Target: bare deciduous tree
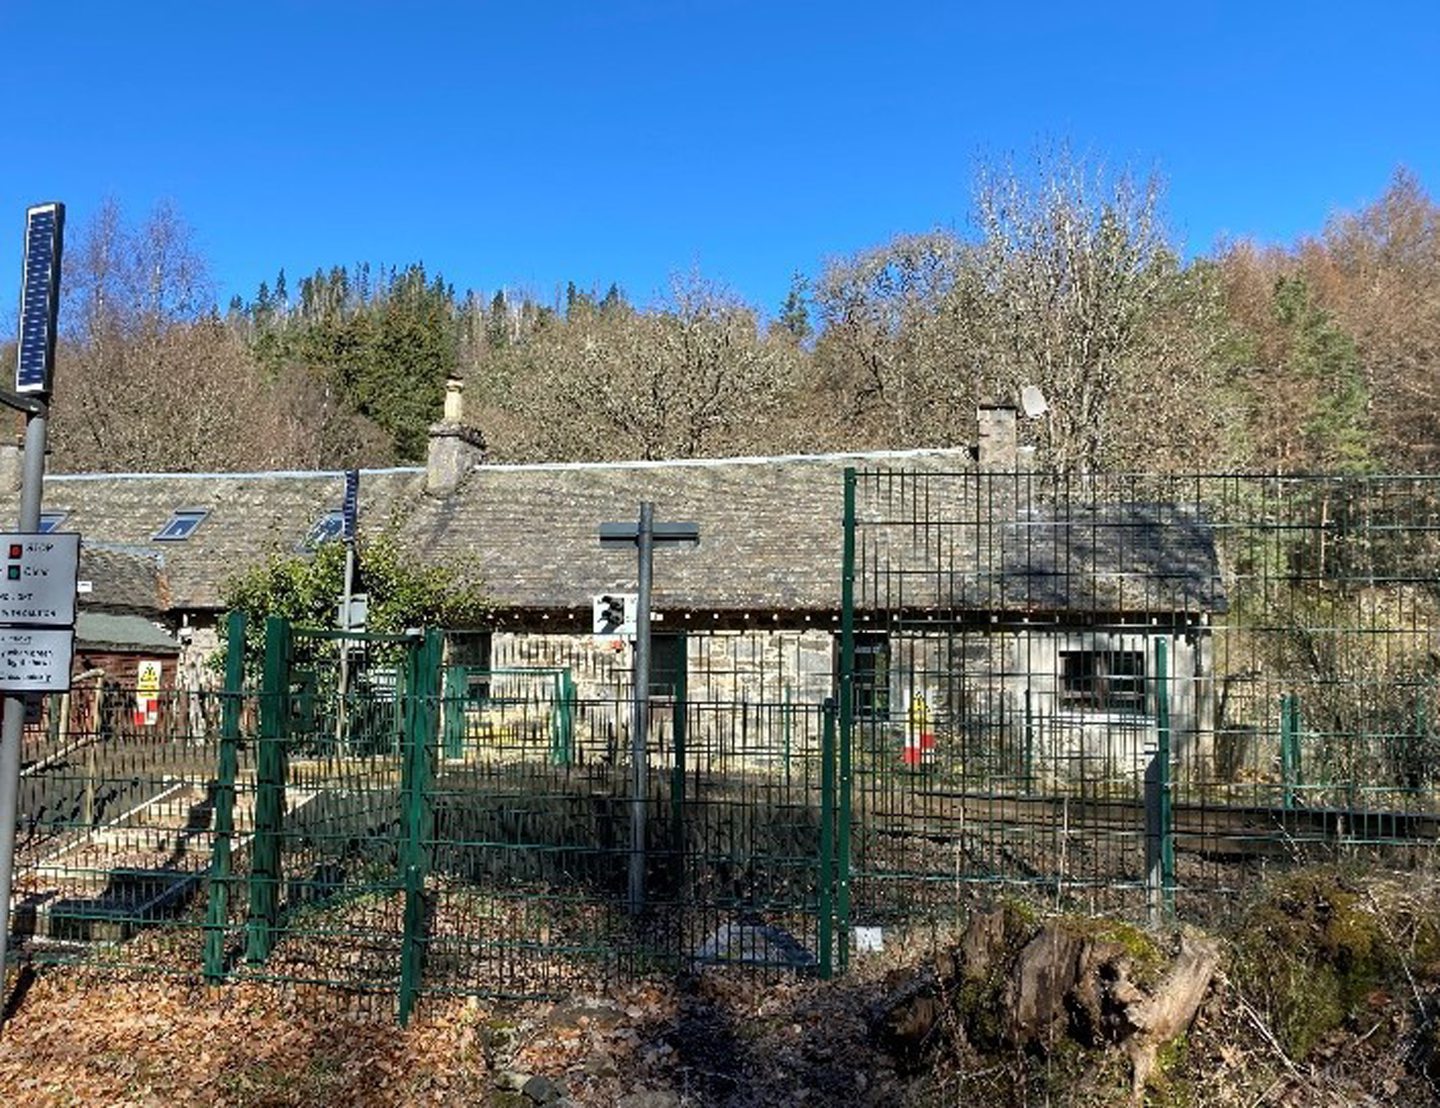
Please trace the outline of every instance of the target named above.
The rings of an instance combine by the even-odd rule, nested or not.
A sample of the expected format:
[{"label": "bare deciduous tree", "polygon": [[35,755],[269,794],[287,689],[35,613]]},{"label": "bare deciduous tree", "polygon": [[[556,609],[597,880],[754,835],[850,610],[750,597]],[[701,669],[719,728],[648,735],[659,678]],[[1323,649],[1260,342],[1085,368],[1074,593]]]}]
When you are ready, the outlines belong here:
[{"label": "bare deciduous tree", "polygon": [[997,392],[1015,396],[1026,383],[1040,386],[1051,403],[1044,434],[1052,463],[1062,470],[1093,470],[1130,453],[1115,437],[1116,402],[1136,374],[1153,375],[1158,368],[1147,328],[1174,288],[1181,270],[1160,218],[1160,182],[1087,167],[1062,150],[1042,157],[1029,177],[1010,169],[982,171],[975,201],[979,241],[973,254],[979,278],[962,287],[973,297],[963,310],[985,355],[983,372]]},{"label": "bare deciduous tree", "polygon": [[841,442],[850,445],[937,445],[968,440],[973,433],[974,376],[972,363],[975,353],[962,322],[954,316],[957,286],[974,275],[965,246],[952,233],[940,232],[900,237],[883,247],[829,265],[816,290],[816,303],[824,329],[817,345],[818,385],[844,419],[835,430]]},{"label": "bare deciduous tree", "polygon": [[[1052,409],[1040,429],[1049,465],[1084,472],[1110,465],[1188,454],[1212,426],[1200,407],[1212,383],[1211,342],[1204,329],[1219,309],[1213,286],[1183,267],[1160,222],[1160,184],[1084,166],[1062,151],[1042,156],[1028,175],[1009,167],[982,170],[976,191],[973,240],[943,232],[899,238],[888,246],[830,266],[816,294],[825,328],[816,350],[823,383],[853,414],[869,442],[910,446],[968,441],[976,401],[1016,399],[1026,384],[1040,386]],[[1159,392],[1179,400],[1173,420],[1128,419],[1125,408]]]},{"label": "bare deciduous tree", "polygon": [[509,441],[491,434],[498,450],[514,456],[576,459],[693,457],[715,452],[732,453],[757,444],[756,428],[773,412],[791,377],[794,345],[761,336],[754,314],[729,293],[695,276],[675,282],[668,300],[653,310],[637,311],[625,305],[576,304],[566,319],[536,331],[521,350],[523,368],[515,372],[512,390],[502,403],[515,420],[500,427],[515,436]]},{"label": "bare deciduous tree", "polygon": [[1440,362],[1440,210],[1413,174],[1401,168],[1380,199],[1360,211],[1333,217],[1320,238],[1301,243],[1297,264],[1322,304],[1354,340],[1364,367],[1380,452],[1392,466],[1433,469],[1440,449],[1440,388],[1434,369]]},{"label": "bare deciduous tree", "polygon": [[128,227],[114,202],[105,204],[65,256],[63,338],[59,351],[52,440],[58,467],[79,470],[178,470],[258,468],[324,462],[326,429],[335,422],[321,395],[288,378],[282,383],[267,379],[240,333],[215,315],[208,275],[190,231],[172,207],[161,205],[138,229]]}]

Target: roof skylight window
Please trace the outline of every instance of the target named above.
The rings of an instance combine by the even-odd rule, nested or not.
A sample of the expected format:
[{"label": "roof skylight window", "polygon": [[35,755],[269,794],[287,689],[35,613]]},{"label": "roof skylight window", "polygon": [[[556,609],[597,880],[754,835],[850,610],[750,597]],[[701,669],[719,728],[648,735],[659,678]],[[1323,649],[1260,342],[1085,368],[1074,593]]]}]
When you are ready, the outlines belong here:
[{"label": "roof skylight window", "polygon": [[159,541],[185,541],[191,536],[208,514],[205,509],[177,509],[163,528],[154,535],[153,539]]}]

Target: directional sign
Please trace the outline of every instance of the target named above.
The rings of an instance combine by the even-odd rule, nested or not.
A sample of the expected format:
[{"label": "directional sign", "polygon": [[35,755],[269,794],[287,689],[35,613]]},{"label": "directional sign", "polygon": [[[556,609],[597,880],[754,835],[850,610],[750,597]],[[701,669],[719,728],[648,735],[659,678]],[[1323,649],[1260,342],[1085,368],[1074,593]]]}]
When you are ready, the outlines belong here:
[{"label": "directional sign", "polygon": [[592,598],[593,630],[594,635],[601,638],[633,638],[636,631],[636,618],[638,610],[638,595],[631,593],[612,593]]},{"label": "directional sign", "polygon": [[0,688],[8,692],[63,692],[70,688],[74,638],[74,630],[0,627]]},{"label": "directional sign", "polygon": [[74,624],[80,535],[75,533],[0,533],[0,625],[66,627]]}]

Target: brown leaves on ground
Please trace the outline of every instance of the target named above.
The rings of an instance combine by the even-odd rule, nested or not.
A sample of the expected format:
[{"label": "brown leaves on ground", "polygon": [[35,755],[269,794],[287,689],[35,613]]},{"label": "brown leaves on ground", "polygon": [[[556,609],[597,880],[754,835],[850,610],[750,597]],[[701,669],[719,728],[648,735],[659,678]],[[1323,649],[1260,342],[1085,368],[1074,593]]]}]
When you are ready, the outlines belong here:
[{"label": "brown leaves on ground", "polygon": [[102,1105],[348,1106],[530,1104],[518,1090],[528,1076],[546,1076],[573,1105],[891,1105],[904,1100],[889,1060],[868,1042],[863,1001],[850,985],[809,981],[769,981],[745,972],[713,972],[681,984],[638,984],[614,988],[608,995],[548,1003],[502,1004],[463,999],[430,999],[403,1030],[388,1017],[390,999],[363,996],[347,1012],[342,994],[317,990],[291,993],[263,984],[237,983],[212,988],[153,977],[126,980],[60,968],[42,971],[0,1036],[0,1103],[19,1106]]},{"label": "brown leaves on ground", "polygon": [[[393,997],[239,982],[209,988],[174,978],[51,967],[18,992],[14,1015],[0,1034],[0,1106],[218,1105],[238,1107],[423,1105],[675,1108],[804,1104],[850,1108],[964,1103],[1099,1108],[1133,1103],[1130,1067],[1115,1034],[1072,1034],[1087,1005],[1071,1003],[1051,1010],[1052,1036],[1020,1041],[1005,1016],[1011,970],[1047,926],[1068,926],[1091,948],[1127,952],[1129,971],[1103,976],[1112,999],[1141,1001],[1143,1029],[1154,1016],[1142,999],[1164,994],[1187,943],[1108,920],[1046,920],[1016,909],[1013,925],[974,928],[988,939],[930,936],[942,951],[931,955],[899,936],[832,983],[718,967],[681,980],[639,982],[545,1003],[426,997],[406,1029],[393,1022]],[[1268,977],[1296,978],[1288,992],[1261,989],[1235,934],[1218,940],[1220,970],[1195,1011],[1188,1002],[1157,1042],[1144,1102],[1171,1108],[1440,1104],[1440,931],[1431,919],[1434,885],[1369,882],[1361,894],[1336,877],[1327,885],[1314,875],[1282,881],[1246,916],[1254,933],[1273,904],[1287,911],[1297,888],[1328,896],[1330,928],[1317,930],[1314,913],[1258,946],[1254,962]],[[1338,919],[1352,948],[1373,929],[1394,965],[1347,963],[1354,985],[1326,1021],[1297,1023],[1293,1009],[1315,1009],[1324,995],[1325,938],[1337,934]],[[909,1053],[896,1044],[886,1018],[910,992],[936,1002]]]},{"label": "brown leaves on ground", "polygon": [[0,1058],[0,1102],[11,1105],[240,1105],[255,1106],[483,1104],[490,1085],[479,1046],[458,1014],[464,1005],[451,1003],[402,1029],[382,1018],[337,1010],[336,996],[319,993],[287,998],[271,987],[246,983],[213,989],[162,979],[122,981],[58,970],[42,973],[4,1030]]}]

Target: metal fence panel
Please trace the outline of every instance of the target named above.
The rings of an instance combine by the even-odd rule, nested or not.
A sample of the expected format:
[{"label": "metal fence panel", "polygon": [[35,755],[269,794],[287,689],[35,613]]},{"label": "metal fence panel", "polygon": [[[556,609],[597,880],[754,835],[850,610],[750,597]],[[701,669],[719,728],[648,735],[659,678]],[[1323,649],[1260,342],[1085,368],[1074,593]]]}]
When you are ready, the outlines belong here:
[{"label": "metal fence panel", "polygon": [[852,761],[853,923],[899,924],[937,918],[1009,889],[1068,908],[1141,914],[1175,910],[1192,919],[1215,919],[1259,875],[1278,865],[1345,860],[1404,866],[1429,857],[1440,817],[1435,717],[1440,619],[1440,479],[1428,477],[1053,476],[1048,474],[864,470],[848,474],[841,730]]}]

